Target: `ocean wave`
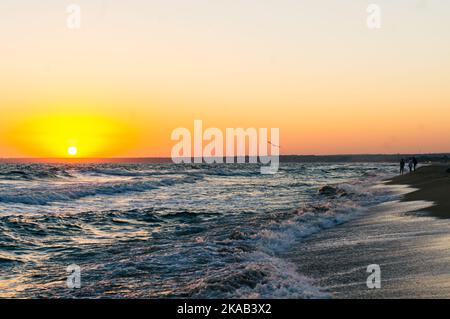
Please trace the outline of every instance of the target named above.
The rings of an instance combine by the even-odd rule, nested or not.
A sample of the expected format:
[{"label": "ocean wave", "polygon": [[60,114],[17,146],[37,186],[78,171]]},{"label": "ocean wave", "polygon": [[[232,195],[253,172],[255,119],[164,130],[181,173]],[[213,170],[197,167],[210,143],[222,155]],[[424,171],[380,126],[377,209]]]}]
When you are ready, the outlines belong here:
[{"label": "ocean wave", "polygon": [[58,202],[75,200],[90,196],[101,195],[114,195],[132,192],[143,192],[162,187],[169,186],[181,183],[194,183],[202,178],[198,176],[188,176],[180,178],[169,178],[153,181],[143,181],[139,180],[135,181],[119,182],[93,183],[71,183],[67,185],[49,186],[43,186],[20,189],[4,189],[0,195],[0,202],[7,203],[17,203],[31,205],[46,205],[53,202]]},{"label": "ocean wave", "polygon": [[312,281],[308,278],[297,273],[295,265],[282,259],[260,252],[252,252],[242,261],[236,264],[234,263],[212,273],[207,274],[207,276],[196,282],[188,285],[188,289],[187,296],[193,298],[241,298],[246,299],[269,298],[273,299],[286,298],[300,298],[304,299],[311,298],[327,298],[330,296],[320,288],[313,286]]},{"label": "ocean wave", "polygon": [[259,249],[268,253],[281,253],[294,246],[299,241],[307,238],[314,234],[329,228],[335,227],[352,219],[359,215],[364,213],[365,209],[354,202],[350,201],[344,204],[343,202],[338,208],[331,205],[316,205],[302,208],[292,213],[292,217],[281,221],[271,222],[265,228],[251,237],[257,242]]},{"label": "ocean wave", "polygon": [[0,256],[0,266],[5,265],[5,264],[9,266],[9,265],[14,264],[20,263],[20,264],[24,263],[19,259],[15,258],[11,258],[5,257]]},{"label": "ocean wave", "polygon": [[315,285],[313,281],[297,272],[295,264],[290,263],[287,259],[279,257],[291,253],[298,242],[306,239],[317,233],[344,223],[364,214],[367,210],[366,206],[388,200],[393,195],[381,190],[369,190],[367,183],[348,184],[344,183],[332,185],[340,194],[345,192],[349,196],[335,197],[330,197],[307,204],[293,212],[279,213],[272,212],[263,217],[256,216],[245,224],[231,230],[229,235],[222,243],[223,247],[218,251],[224,254],[234,255],[236,260],[215,273],[209,273],[201,280],[190,285],[190,290],[186,296],[197,298],[327,298],[331,296],[323,289]]},{"label": "ocean wave", "polygon": [[2,164],[0,167],[0,179],[7,180],[11,180],[30,181],[44,179],[49,179],[72,178],[85,176],[125,177],[147,177],[180,175],[219,176],[225,176],[248,177],[260,175],[260,166],[257,164],[217,164],[213,165],[201,164],[168,165],[164,164],[95,164],[11,164]]},{"label": "ocean wave", "polygon": [[318,194],[330,197],[337,197],[346,196],[347,194],[347,192],[341,188],[334,186],[329,185],[325,185],[320,188],[319,187]]},{"label": "ocean wave", "polygon": [[30,165],[12,164],[7,165],[0,165],[0,180],[7,180],[30,181],[44,179],[73,178],[73,176],[63,167],[54,166],[48,165],[39,165],[35,164]]},{"label": "ocean wave", "polygon": [[99,176],[103,175],[107,176],[128,177],[147,177],[163,175],[179,174],[179,171],[164,170],[158,169],[158,167],[153,168],[151,167],[143,167],[134,165],[113,167],[109,166],[84,166],[76,167],[75,169],[77,173],[85,174],[93,176]]},{"label": "ocean wave", "polygon": [[[354,171],[347,169],[343,172],[323,173],[321,168],[335,168],[327,164],[308,165],[302,164],[279,168],[282,173],[269,177],[260,175],[257,166],[213,166],[199,165],[194,168],[188,165],[134,166],[120,165],[60,166],[75,178],[63,179],[0,183],[0,206],[5,214],[0,214],[0,240],[4,245],[0,249],[0,266],[21,275],[21,285],[29,288],[10,292],[22,297],[37,295],[55,297],[101,297],[105,296],[151,298],[165,297],[218,298],[326,298],[330,296],[312,280],[302,275],[290,261],[289,257],[299,253],[297,243],[308,239],[318,232],[334,227],[364,214],[366,207],[389,199],[389,194],[369,186],[381,178],[360,177],[368,166],[354,165]],[[50,287],[54,279],[47,274],[58,273],[74,261],[83,268],[83,289],[76,292]],[[84,201],[72,202],[87,196],[97,196]],[[24,263],[14,262],[18,255]],[[143,195],[133,193],[151,191]],[[36,265],[42,265],[42,269],[36,270]],[[186,183],[180,187],[171,187]]]}]

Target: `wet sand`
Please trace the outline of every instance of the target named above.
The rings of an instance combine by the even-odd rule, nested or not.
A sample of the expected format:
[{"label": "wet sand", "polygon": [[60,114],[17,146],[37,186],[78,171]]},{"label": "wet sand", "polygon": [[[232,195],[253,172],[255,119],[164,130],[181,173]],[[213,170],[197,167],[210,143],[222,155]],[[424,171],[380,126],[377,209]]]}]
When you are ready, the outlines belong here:
[{"label": "wet sand", "polygon": [[391,185],[405,184],[417,189],[416,190],[404,196],[403,201],[425,200],[433,202],[435,204],[426,210],[428,212],[433,216],[443,218],[450,218],[450,165],[446,164],[435,164],[429,166],[421,167],[415,172],[396,177],[387,183]]},{"label": "wet sand", "polygon": [[[299,243],[296,250],[286,256],[296,264],[299,272],[313,279],[313,283],[324,288],[332,298],[450,298],[450,219],[435,218],[449,216],[448,183],[445,166],[437,165],[422,168],[413,174],[396,178],[382,187],[389,187],[393,192],[404,195],[402,200],[384,203],[372,208],[361,217],[338,227],[319,233],[304,242]],[[368,275],[367,267],[372,264],[378,264],[381,269],[381,289],[369,289],[366,283]],[[407,183],[419,189],[414,189],[397,184]]]}]

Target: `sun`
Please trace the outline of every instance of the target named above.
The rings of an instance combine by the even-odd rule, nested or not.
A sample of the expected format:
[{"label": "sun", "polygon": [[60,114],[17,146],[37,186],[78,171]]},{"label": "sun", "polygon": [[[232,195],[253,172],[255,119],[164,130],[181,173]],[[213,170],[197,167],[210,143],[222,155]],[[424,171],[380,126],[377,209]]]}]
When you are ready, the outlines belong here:
[{"label": "sun", "polygon": [[75,156],[77,153],[78,152],[77,147],[73,146],[70,146],[67,151],[70,156]]}]

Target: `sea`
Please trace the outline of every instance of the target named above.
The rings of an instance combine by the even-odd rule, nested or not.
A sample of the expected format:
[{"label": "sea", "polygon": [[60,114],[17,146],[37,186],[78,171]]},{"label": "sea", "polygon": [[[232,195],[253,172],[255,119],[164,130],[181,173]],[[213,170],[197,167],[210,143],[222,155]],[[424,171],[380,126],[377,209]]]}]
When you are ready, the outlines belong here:
[{"label": "sea", "polygon": [[[309,237],[357,218],[362,218],[370,207],[394,199],[396,195],[381,186],[383,180],[397,173],[397,165],[390,163],[281,163],[278,172],[272,175],[261,175],[259,164],[123,164],[117,163],[51,164],[21,163],[0,163],[0,297],[23,298],[328,298],[328,292],[299,271],[295,264],[283,256],[303,253],[295,250],[299,242],[307,242]],[[69,285],[74,269],[78,270],[78,286]]]}]

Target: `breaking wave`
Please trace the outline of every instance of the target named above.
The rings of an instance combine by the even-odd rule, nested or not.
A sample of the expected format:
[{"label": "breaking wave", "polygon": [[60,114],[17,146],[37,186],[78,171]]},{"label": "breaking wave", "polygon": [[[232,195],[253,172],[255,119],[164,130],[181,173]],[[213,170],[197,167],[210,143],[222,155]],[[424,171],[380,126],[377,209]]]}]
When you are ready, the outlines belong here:
[{"label": "breaking wave", "polygon": [[181,183],[194,183],[200,179],[200,177],[189,176],[182,178],[169,178],[153,181],[144,181],[138,180],[134,181],[120,182],[88,183],[71,183],[67,185],[55,185],[26,188],[22,190],[13,189],[9,189],[1,192],[0,197],[0,202],[7,203],[18,203],[30,205],[46,205],[55,202],[61,202],[80,199],[88,196],[107,195],[114,195],[135,192],[143,192],[162,187],[169,186]]},{"label": "breaking wave", "polygon": [[[391,171],[390,165],[381,170],[370,164],[345,164],[341,167],[324,164],[290,164],[280,168],[280,174],[269,176],[259,174],[259,166],[145,165],[78,165],[16,166],[0,165],[0,271],[17,280],[13,280],[19,287],[7,286],[9,296],[76,297],[203,298],[328,298],[328,294],[311,280],[298,272],[295,264],[285,257],[294,251],[297,243],[309,239],[312,235],[364,215],[369,206],[392,199],[392,195],[381,189],[369,187]],[[65,289],[63,280],[66,267],[73,263],[79,264],[83,272],[83,289],[74,291]],[[363,172],[371,172],[374,176],[366,176]]]}]

